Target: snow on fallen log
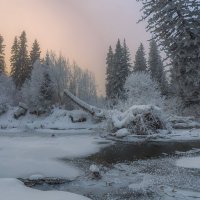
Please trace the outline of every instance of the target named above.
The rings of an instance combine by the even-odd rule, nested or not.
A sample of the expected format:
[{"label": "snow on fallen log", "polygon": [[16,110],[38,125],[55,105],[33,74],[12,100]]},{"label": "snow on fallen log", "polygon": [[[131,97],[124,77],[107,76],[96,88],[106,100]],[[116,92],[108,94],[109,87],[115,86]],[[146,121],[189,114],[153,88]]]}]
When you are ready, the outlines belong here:
[{"label": "snow on fallen log", "polygon": [[170,127],[162,113],[161,109],[155,106],[149,105],[137,105],[133,106],[125,112],[123,113],[118,112],[114,113],[113,114],[111,118],[109,127],[111,128],[111,131],[115,132],[121,129],[127,128],[126,129],[132,134],[143,135],[154,134],[159,132],[159,130],[170,130]]},{"label": "snow on fallen log", "polygon": [[68,90],[64,90],[64,94],[74,103],[87,112],[88,112],[93,116],[99,119],[105,119],[105,117],[104,110],[98,108],[94,106],[92,106],[83,101],[75,96],[69,91]]},{"label": "snow on fallen log", "polygon": [[[71,99],[74,103],[87,112],[88,112],[94,117],[103,120],[103,119],[108,121],[107,122],[108,126],[107,127],[109,131],[116,132],[116,136],[120,137],[124,137],[130,133],[131,134],[145,135],[157,133],[161,130],[166,130],[170,131],[170,127],[162,113],[161,109],[155,106],[149,105],[137,105],[133,106],[125,112],[123,113],[119,111],[115,110],[105,110],[92,106],[81,100],[75,96],[70,92],[67,90],[65,90],[64,93],[67,97]],[[118,130],[123,129],[122,132]]]},{"label": "snow on fallen log", "polygon": [[14,114],[14,118],[17,119],[21,116],[24,116],[26,113],[28,109],[28,106],[27,108],[26,104],[20,102],[19,105],[18,109],[16,110]]}]

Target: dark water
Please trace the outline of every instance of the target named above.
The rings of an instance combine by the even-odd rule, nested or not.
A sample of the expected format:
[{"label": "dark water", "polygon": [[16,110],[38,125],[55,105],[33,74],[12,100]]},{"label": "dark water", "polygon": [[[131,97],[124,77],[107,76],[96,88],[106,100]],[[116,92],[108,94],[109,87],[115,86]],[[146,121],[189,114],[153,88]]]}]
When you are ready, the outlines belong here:
[{"label": "dark water", "polygon": [[119,142],[111,146],[107,147],[103,149],[99,152],[93,155],[88,157],[87,159],[93,161],[97,163],[106,164],[113,164],[121,162],[140,160],[144,160],[146,159],[153,158],[162,157],[166,155],[171,155],[175,154],[176,151],[185,152],[190,150],[194,148],[200,148],[200,141],[183,141],[179,142],[153,142],[137,143]]}]

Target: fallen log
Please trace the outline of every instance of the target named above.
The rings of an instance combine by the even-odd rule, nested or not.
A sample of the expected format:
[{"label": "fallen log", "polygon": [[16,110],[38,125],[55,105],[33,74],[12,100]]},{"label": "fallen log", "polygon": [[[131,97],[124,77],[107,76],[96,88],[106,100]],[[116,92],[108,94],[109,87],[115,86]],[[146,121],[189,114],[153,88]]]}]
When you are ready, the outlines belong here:
[{"label": "fallen log", "polygon": [[75,104],[77,105],[85,111],[89,113],[94,117],[101,120],[106,119],[106,117],[103,109],[100,109],[94,106],[92,106],[88,104],[82,100],[78,98],[69,91],[68,90],[64,90],[64,94]]}]

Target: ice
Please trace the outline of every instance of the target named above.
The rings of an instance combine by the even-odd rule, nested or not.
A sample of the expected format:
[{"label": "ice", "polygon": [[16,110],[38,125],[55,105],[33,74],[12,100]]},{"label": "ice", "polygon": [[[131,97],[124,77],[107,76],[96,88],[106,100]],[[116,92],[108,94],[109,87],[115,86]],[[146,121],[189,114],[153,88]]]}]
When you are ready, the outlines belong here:
[{"label": "ice", "polygon": [[4,179],[0,178],[0,198],[3,200],[26,200],[24,199],[33,200],[89,200],[89,198],[83,197],[83,196],[67,192],[53,191],[41,191],[29,188],[23,185],[19,180],[13,179]]},{"label": "ice", "polygon": [[16,134],[9,137],[7,136],[2,136],[0,142],[0,156],[1,160],[0,165],[0,178],[28,178],[33,175],[38,174],[47,177],[55,177],[62,178],[73,179],[80,175],[81,171],[75,167],[63,161],[63,159],[71,159],[79,157],[83,157],[99,151],[101,147],[106,145],[99,145],[98,143],[106,140],[97,137],[86,135],[64,136],[48,137],[50,136],[28,136],[30,135],[22,136],[18,136]]},{"label": "ice", "polygon": [[193,168],[200,169],[200,156],[198,157],[185,157],[180,159],[176,161],[176,165],[180,167],[189,168]]}]

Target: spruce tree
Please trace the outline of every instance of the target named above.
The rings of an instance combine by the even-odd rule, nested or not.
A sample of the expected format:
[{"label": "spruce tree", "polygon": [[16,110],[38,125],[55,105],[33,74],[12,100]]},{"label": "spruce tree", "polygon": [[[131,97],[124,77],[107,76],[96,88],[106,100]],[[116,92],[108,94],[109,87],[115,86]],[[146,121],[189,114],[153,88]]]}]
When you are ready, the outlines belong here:
[{"label": "spruce tree", "polygon": [[19,73],[19,79],[16,86],[19,88],[21,88],[21,87],[27,78],[30,78],[31,74],[31,67],[29,58],[28,54],[27,45],[27,40],[25,31],[23,31],[19,38],[19,55],[18,62],[20,70]]},{"label": "spruce tree", "polygon": [[50,58],[49,51],[47,51],[45,57],[45,64],[49,66],[50,64]]},{"label": "spruce tree", "polygon": [[3,74],[5,74],[5,52],[4,54],[5,49],[4,40],[2,36],[0,34],[0,75]]},{"label": "spruce tree", "polygon": [[113,51],[111,45],[109,48],[108,54],[107,52],[106,65],[107,65],[106,70],[106,96],[108,100],[110,100],[114,98],[112,84],[113,86],[113,81],[114,77],[113,74],[114,76],[113,72],[114,68],[113,70],[113,63],[114,65],[113,61],[114,57]]},{"label": "spruce tree", "polygon": [[122,92],[121,97],[124,98],[125,98],[124,93],[125,95],[124,86],[124,85],[128,76],[129,76],[131,67],[131,63],[130,52],[125,40],[124,38],[122,53],[122,63],[120,71],[120,77],[119,77],[121,82]]},{"label": "spruce tree", "polygon": [[161,93],[166,95],[167,93],[167,83],[164,70],[164,66],[162,60],[158,47],[155,41],[156,40],[151,40],[150,45],[149,57],[148,62],[148,68],[152,78],[155,81],[159,84],[161,91]]},{"label": "spruce tree", "polygon": [[113,90],[113,94],[115,98],[115,99],[120,98],[122,97],[122,93],[124,89],[123,86],[124,86],[123,84],[123,80],[119,79],[121,78],[121,71],[123,64],[123,46],[122,48],[121,43],[119,39],[118,39],[115,50],[113,62],[113,78],[114,76],[112,86]]},{"label": "spruce tree", "polygon": [[133,71],[135,72],[142,71],[147,71],[147,63],[146,61],[144,47],[142,43],[141,43],[136,53],[135,58],[134,67]]},{"label": "spruce tree", "polygon": [[20,81],[20,73],[19,58],[19,44],[17,36],[16,38],[15,36],[13,44],[11,48],[11,56],[10,60],[11,70],[11,76],[16,86],[18,87],[18,85]]},{"label": "spruce tree", "polygon": [[120,40],[118,39],[115,50],[114,54],[111,45],[109,48],[106,61],[107,66],[106,73],[106,93],[107,99],[112,101],[114,104],[118,98],[123,99],[125,98],[124,84],[125,84],[126,79],[130,73],[131,62],[129,49],[126,43],[125,39],[122,47]]},{"label": "spruce tree", "polygon": [[173,70],[173,75],[172,77],[176,80],[172,82],[177,84],[177,93],[182,99],[185,105],[196,104],[200,104],[200,52],[200,19],[199,15],[200,3],[198,0],[164,0],[166,1],[160,0],[155,1],[145,0],[137,0],[143,2],[143,7],[144,15],[142,19],[147,19],[149,23],[146,30],[150,30],[154,35],[155,40],[156,39],[166,52],[172,62]]},{"label": "spruce tree", "polygon": [[[50,76],[47,70],[46,70],[43,75],[44,77],[43,76],[43,80],[40,90],[41,103],[42,102],[46,103],[44,102],[48,103],[47,104],[52,101],[53,95],[53,91],[52,82],[50,78]],[[45,66],[43,67],[47,67],[49,66]]]},{"label": "spruce tree", "polygon": [[40,50],[40,46],[37,40],[35,40],[32,46],[32,49],[30,53],[30,63],[32,67],[33,65],[34,64],[36,60],[40,60],[40,56],[41,52]]}]

